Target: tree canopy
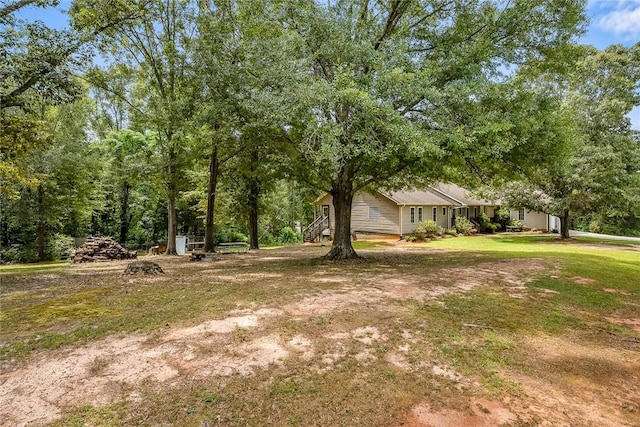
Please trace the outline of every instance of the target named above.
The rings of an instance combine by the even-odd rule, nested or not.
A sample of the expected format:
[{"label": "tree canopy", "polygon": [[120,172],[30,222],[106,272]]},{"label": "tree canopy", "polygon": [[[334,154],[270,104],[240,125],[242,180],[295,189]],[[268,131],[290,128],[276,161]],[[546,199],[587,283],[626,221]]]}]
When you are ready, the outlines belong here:
[{"label": "tree canopy", "polygon": [[[174,253],[176,233],[205,234],[205,250],[214,250],[217,239],[248,237],[255,249],[263,237],[271,243],[286,233],[289,242],[297,222],[313,221],[310,203],[321,191],[331,194],[336,214],[332,248],[326,257],[334,259],[357,257],[351,243],[351,203],[356,192],[450,181],[469,186],[510,183],[511,191],[501,197],[513,204],[562,216],[564,232],[571,216],[596,214],[615,222],[640,217],[638,133],[631,130],[627,114],[639,103],[640,47],[612,46],[603,51],[575,44],[585,25],[584,0],[276,0],[142,0],[138,1],[74,0],[70,6],[71,27],[60,30],[18,19],[16,12],[25,7],[55,7],[57,0],[8,0],[0,8],[0,198],[12,218],[0,218],[3,246],[24,245],[37,255],[17,259],[47,258],[56,235],[103,234],[134,245],[167,244],[167,253]],[[100,64],[91,64],[94,53],[101,52]]]}]

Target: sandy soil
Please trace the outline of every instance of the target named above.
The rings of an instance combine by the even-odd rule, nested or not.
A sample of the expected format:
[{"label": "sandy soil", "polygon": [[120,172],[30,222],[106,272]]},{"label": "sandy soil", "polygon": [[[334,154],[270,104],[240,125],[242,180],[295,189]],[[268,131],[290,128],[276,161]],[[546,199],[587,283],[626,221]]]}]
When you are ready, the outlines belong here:
[{"label": "sandy soil", "polygon": [[[294,357],[310,362],[309,369],[322,373],[349,356],[364,364],[382,356],[388,363],[405,370],[425,369],[432,375],[462,386],[474,383],[473,379],[465,378],[451,367],[425,362],[418,367],[409,364],[406,356],[414,340],[409,330],[402,333],[403,342],[383,356],[376,355],[372,347],[388,340],[386,334],[373,324],[321,337],[330,341],[331,347],[319,354],[314,337],[300,334],[286,338],[270,327],[274,320],[286,318],[299,319],[357,309],[363,304],[378,304],[392,311],[394,300],[436,300],[447,294],[466,292],[481,286],[501,284],[515,297],[526,297],[525,277],[551,269],[544,261],[527,259],[481,264],[477,267],[448,270],[446,276],[400,276],[383,273],[372,275],[368,284],[355,286],[347,282],[339,290],[318,292],[281,307],[267,307],[230,311],[228,317],[182,328],[170,327],[153,336],[140,334],[108,337],[82,347],[45,352],[35,356],[26,367],[0,374],[0,426],[38,426],[54,421],[70,409],[85,405],[103,405],[121,399],[137,400],[139,386],[144,382],[169,387],[178,380],[233,375],[249,376]],[[540,375],[529,376],[508,372],[503,374],[522,384],[524,394],[520,400],[502,401],[472,398],[464,408],[434,408],[430,402],[424,402],[411,410],[404,425],[432,427],[469,426],[487,427],[524,421],[547,426],[578,425],[609,426],[625,425],[622,412],[633,410],[640,414],[640,384],[632,380],[640,377],[639,352],[616,352],[606,348],[593,348],[559,341],[555,338],[537,337],[526,343],[544,366],[557,368],[567,358],[588,364],[595,377],[587,380],[570,372],[558,379]],[[78,265],[77,271],[88,274],[118,271],[123,265],[113,264],[101,266]],[[312,281],[341,281],[339,275],[320,272],[308,277]],[[241,262],[263,262],[283,256],[275,252]],[[233,335],[239,330],[251,331],[248,339],[238,342]],[[351,357],[347,349],[356,341],[362,350]],[[604,393],[615,394],[616,399],[597,399]],[[278,274],[264,275],[259,280],[271,280]],[[584,423],[572,424],[575,413]],[[131,278],[130,281],[155,279]],[[219,280],[236,280],[230,276]]]}]

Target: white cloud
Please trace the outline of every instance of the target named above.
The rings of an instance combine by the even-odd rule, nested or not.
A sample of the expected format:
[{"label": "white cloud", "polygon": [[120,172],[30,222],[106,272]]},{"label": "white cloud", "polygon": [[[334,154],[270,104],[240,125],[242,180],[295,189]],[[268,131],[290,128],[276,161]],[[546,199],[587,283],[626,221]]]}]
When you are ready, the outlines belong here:
[{"label": "white cloud", "polygon": [[616,2],[598,2],[600,6],[614,6],[600,16],[597,22],[599,27],[606,31],[628,38],[640,36],[640,0],[620,0]]}]

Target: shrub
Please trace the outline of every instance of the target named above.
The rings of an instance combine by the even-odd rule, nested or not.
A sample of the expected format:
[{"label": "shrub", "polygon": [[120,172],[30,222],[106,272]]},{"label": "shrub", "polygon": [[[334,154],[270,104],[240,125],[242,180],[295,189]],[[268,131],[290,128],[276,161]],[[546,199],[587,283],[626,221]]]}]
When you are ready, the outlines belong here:
[{"label": "shrub", "polygon": [[302,235],[296,232],[290,227],[286,225],[281,231],[279,238],[280,243],[287,244],[293,244],[302,242]]},{"label": "shrub", "polygon": [[454,228],[451,228],[444,230],[444,234],[456,237],[458,236],[458,233],[456,229]]},{"label": "shrub", "polygon": [[236,228],[232,226],[224,226],[224,225],[216,229],[215,234],[216,241],[224,243],[231,242],[248,242],[248,236]]},{"label": "shrub", "polygon": [[71,255],[74,250],[74,241],[72,237],[61,234],[54,234],[53,239],[49,242],[50,254],[51,259],[68,259]]},{"label": "shrub", "polygon": [[509,226],[510,218],[510,212],[508,209],[504,208],[499,208],[495,213],[495,218],[497,222],[501,225],[501,229],[504,229],[508,224]]},{"label": "shrub", "polygon": [[488,215],[483,212],[478,215],[478,220],[480,224],[480,232],[490,233],[494,233],[499,226],[499,224],[493,224],[490,219]]},{"label": "shrub", "polygon": [[476,232],[475,228],[474,228],[472,223],[464,217],[457,217],[455,221],[455,227],[458,233],[460,234],[469,235]]},{"label": "shrub", "polygon": [[430,238],[442,234],[443,230],[432,220],[425,220],[417,226],[414,232],[418,237],[425,238]]},{"label": "shrub", "polygon": [[268,231],[263,231],[259,236],[259,242],[261,245],[268,246],[274,246],[278,244],[278,243],[275,237]]},{"label": "shrub", "polygon": [[404,239],[408,242],[413,242],[417,240],[417,238],[414,234],[410,234],[404,237]]},{"label": "shrub", "polygon": [[509,224],[510,226],[523,228],[524,226],[524,224],[520,221],[516,219],[511,219],[509,222]]}]

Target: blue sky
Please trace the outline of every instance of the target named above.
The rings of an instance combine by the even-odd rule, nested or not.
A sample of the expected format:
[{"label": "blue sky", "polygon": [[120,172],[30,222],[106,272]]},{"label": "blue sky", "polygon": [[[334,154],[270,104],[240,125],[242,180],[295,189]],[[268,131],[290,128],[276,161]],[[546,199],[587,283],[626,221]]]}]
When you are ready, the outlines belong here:
[{"label": "blue sky", "polygon": [[[580,39],[583,44],[590,44],[602,50],[612,44],[620,44],[630,46],[640,41],[640,0],[589,0],[587,6],[587,13],[589,21],[587,34]],[[37,19],[41,20],[51,27],[62,28],[67,25],[67,17],[61,11],[69,8],[71,0],[62,0],[56,10],[52,8],[43,9],[29,8],[19,12],[19,16],[26,19]],[[640,130],[640,107],[635,107],[630,114],[633,129]]]}]

